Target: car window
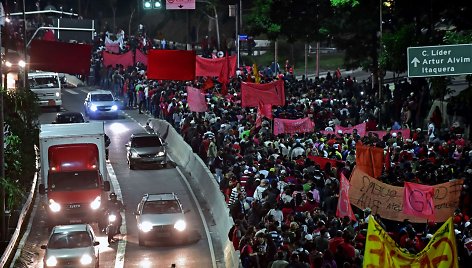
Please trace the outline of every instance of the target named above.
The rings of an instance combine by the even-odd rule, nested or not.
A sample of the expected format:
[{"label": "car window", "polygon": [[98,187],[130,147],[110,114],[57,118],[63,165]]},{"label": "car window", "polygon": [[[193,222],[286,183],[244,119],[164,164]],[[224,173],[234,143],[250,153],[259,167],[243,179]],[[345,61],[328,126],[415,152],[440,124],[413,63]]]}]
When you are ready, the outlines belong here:
[{"label": "car window", "polygon": [[91,101],[113,101],[113,96],[110,94],[92,94],[91,97]]},{"label": "car window", "polygon": [[48,244],[48,248],[54,249],[69,248],[75,248],[88,247],[93,245],[92,239],[89,233],[85,231],[75,231],[77,232],[57,233],[52,235],[50,239]]},{"label": "car window", "polygon": [[144,203],[143,210],[142,214],[161,214],[176,213],[180,212],[180,207],[178,202],[174,200],[169,200],[167,201],[149,201]]},{"label": "car window", "polygon": [[131,147],[137,148],[144,147],[157,147],[162,146],[160,139],[157,137],[149,136],[151,137],[136,137],[131,140]]}]

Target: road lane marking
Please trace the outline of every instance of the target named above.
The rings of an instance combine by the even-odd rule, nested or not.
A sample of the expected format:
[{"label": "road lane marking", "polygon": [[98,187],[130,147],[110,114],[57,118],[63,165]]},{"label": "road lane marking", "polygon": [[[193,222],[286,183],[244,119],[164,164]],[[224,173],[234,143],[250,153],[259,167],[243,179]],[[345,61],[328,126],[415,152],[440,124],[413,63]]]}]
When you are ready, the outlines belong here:
[{"label": "road lane marking", "polygon": [[70,89],[64,89],[64,91],[68,92],[68,93],[76,95],[80,93],[78,93]]},{"label": "road lane marking", "polygon": [[[125,256],[127,232],[126,223],[125,213],[122,211],[120,213],[122,217],[122,222],[121,231],[122,235],[121,239],[119,239],[117,247],[115,262],[115,268],[123,268],[124,266],[124,256]],[[123,201],[123,199],[122,192],[112,165],[109,163],[107,163],[107,167],[108,173],[110,177],[109,179],[112,185],[113,189],[116,194],[118,199],[122,201]]]}]

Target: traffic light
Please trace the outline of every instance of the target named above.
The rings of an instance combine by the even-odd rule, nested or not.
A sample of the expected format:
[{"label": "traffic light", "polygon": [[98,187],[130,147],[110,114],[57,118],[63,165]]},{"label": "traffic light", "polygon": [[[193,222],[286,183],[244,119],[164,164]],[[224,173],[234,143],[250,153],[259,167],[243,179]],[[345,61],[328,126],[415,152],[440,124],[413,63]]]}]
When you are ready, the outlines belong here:
[{"label": "traffic light", "polygon": [[152,9],[161,9],[162,5],[161,0],[143,0],[143,7],[145,10]]}]

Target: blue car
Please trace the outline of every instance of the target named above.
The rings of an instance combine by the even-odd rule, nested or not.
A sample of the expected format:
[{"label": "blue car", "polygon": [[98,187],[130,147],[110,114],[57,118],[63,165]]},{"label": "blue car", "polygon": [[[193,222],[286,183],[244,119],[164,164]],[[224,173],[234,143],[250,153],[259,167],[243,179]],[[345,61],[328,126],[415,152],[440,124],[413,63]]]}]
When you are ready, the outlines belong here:
[{"label": "blue car", "polygon": [[85,116],[86,115],[91,118],[94,117],[112,117],[117,118],[120,112],[119,108],[120,104],[118,100],[114,97],[111,91],[105,90],[96,90],[88,93],[84,103]]}]

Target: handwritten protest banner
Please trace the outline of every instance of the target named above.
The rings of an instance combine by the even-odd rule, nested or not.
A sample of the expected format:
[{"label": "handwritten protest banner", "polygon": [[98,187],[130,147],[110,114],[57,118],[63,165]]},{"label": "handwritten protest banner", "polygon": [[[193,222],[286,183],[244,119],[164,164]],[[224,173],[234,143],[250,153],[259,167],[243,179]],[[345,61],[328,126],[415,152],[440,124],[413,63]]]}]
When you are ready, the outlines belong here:
[{"label": "handwritten protest banner", "polygon": [[414,255],[406,249],[398,247],[396,243],[374,218],[370,215],[368,226],[363,264],[363,268],[389,268],[393,267],[412,268],[435,267],[440,268],[459,267],[458,260],[458,251],[456,245],[453,220],[450,217],[435,233],[423,250]]},{"label": "handwritten protest banner", "polygon": [[[356,167],[350,177],[351,185],[349,192],[349,198],[352,205],[362,209],[371,208],[373,214],[378,214],[383,218],[397,221],[401,221],[408,219],[412,222],[423,223],[427,220],[417,216],[403,214],[403,209],[404,191],[403,187],[393,186],[382,182],[370,176]],[[443,222],[453,215],[454,210],[458,207],[460,194],[464,180],[456,180],[440,184],[434,185],[434,213],[436,222]],[[429,204],[423,204],[425,207]]]},{"label": "handwritten protest banner", "polygon": [[413,215],[424,218],[434,221],[434,186],[405,182],[404,185],[404,193],[403,212],[409,215]]}]

